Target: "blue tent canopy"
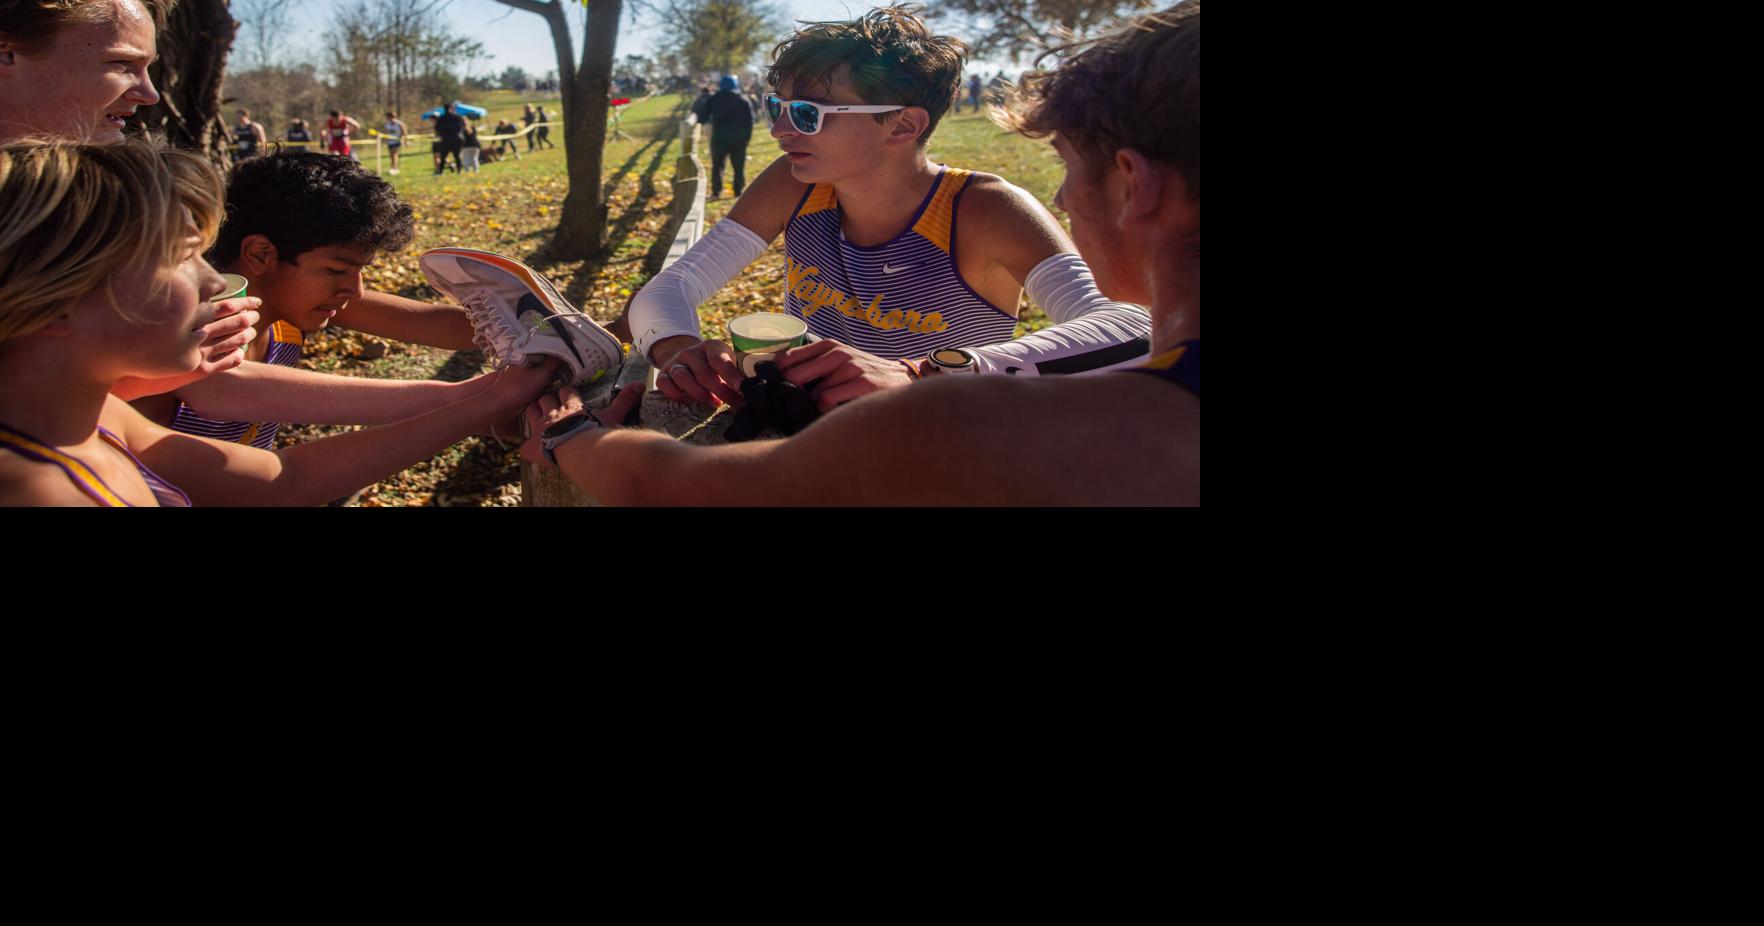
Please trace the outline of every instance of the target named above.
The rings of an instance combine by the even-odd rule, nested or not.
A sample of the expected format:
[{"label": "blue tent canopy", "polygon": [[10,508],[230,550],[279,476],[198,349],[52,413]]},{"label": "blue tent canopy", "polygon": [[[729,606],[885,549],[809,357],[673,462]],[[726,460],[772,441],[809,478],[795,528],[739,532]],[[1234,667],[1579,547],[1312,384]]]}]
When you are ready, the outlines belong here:
[{"label": "blue tent canopy", "polygon": [[[474,119],[484,119],[488,114],[488,110],[455,100],[454,105],[456,113],[463,116],[468,116]],[[425,120],[438,118],[444,111],[442,107],[438,107],[422,114],[420,118]]]}]

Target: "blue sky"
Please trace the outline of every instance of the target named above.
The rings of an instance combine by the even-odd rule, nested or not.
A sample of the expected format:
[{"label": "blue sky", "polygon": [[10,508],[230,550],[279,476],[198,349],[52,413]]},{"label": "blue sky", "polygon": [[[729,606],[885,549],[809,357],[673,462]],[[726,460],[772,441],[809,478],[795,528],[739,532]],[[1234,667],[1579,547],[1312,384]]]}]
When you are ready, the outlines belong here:
[{"label": "blue sky", "polygon": [[[457,32],[477,38],[491,57],[477,61],[472,69],[474,76],[499,73],[513,64],[539,76],[557,67],[548,27],[541,16],[507,7],[492,0],[451,0],[444,13]],[[313,0],[300,6],[294,14],[293,33],[289,38],[289,50],[309,59],[322,59],[322,37],[331,16],[333,7],[344,0]],[[852,2],[845,0],[787,0],[779,4],[794,18],[813,20],[849,19],[880,3]],[[646,16],[633,23],[633,8],[627,3],[616,54],[651,54],[660,37],[660,30],[644,21]],[[988,74],[1006,65],[982,62]],[[250,40],[241,29],[239,46]],[[572,21],[579,27],[579,6]],[[579,28],[576,49],[580,55]]]}]

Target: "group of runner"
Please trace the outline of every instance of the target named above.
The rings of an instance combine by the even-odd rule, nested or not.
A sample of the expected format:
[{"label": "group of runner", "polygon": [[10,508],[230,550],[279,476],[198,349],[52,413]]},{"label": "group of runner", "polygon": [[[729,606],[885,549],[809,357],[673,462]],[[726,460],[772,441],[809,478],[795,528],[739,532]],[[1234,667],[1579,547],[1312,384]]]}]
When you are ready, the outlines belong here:
[{"label": "group of runner", "polygon": [[[728,344],[701,338],[695,308],[782,234],[789,268],[784,304],[822,340],[778,356],[785,375],[810,393],[825,414],[795,438],[716,448],[685,447],[660,434],[619,426],[641,395],[628,387],[604,409],[587,410],[573,390],[544,394],[554,366],[513,367],[461,383],[372,381],[296,370],[302,340],[341,313],[357,331],[462,351],[474,344],[461,310],[362,290],[361,269],[411,240],[410,210],[385,183],[350,160],[290,148],[246,160],[226,180],[202,158],[122,136],[123,119],[158,96],[145,74],[169,0],[74,0],[54,5],[0,1],[0,504],[322,504],[407,467],[470,433],[510,434],[517,412],[532,433],[522,452],[540,465],[555,465],[602,502],[780,504],[1199,503],[1199,0],[1145,17],[1023,86],[1002,118],[1015,130],[1052,140],[1068,171],[1055,203],[1069,214],[1077,248],[1038,200],[999,177],[930,162],[925,144],[959,92],[963,44],[931,33],[911,9],[878,9],[853,22],[811,24],[781,46],[769,74],[771,134],[783,151],[691,252],[640,290],[628,313],[634,347],[664,372],[658,386],[678,402],[739,403],[741,375]],[[379,425],[302,446],[274,448],[276,422]],[[1024,292],[1057,323],[1022,340],[1009,337]],[[250,297],[226,299],[222,270],[244,277]]]}]

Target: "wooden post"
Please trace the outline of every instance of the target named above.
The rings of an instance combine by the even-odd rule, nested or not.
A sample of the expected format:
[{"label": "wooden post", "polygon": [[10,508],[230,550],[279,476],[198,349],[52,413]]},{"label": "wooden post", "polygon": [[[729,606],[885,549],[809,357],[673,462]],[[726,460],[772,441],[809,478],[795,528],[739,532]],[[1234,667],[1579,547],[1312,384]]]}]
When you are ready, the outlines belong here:
[{"label": "wooden post", "polygon": [[[682,121],[679,139],[681,148],[673,184],[673,205],[668,227],[660,237],[672,236],[672,244],[657,273],[679,259],[702,236],[705,200],[702,164],[696,154],[701,128],[689,119]],[[705,422],[715,414],[679,405],[655,392],[655,372],[644,357],[631,350],[616,382],[583,394],[590,406],[602,406],[614,391],[628,383],[642,381],[646,390],[640,413],[642,425],[685,439],[700,433]],[[592,507],[596,503],[557,470],[539,467],[523,459],[521,463],[522,481],[522,507]]]}]

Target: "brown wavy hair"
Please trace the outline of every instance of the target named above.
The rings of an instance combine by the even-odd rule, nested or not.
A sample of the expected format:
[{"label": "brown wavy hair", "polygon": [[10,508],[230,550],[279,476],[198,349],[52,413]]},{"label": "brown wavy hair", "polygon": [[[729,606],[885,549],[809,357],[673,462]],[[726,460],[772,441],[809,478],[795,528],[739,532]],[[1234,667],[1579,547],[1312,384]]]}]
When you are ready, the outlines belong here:
[{"label": "brown wavy hair", "polygon": [[[189,226],[193,221],[205,243],[214,239],[224,210],[224,183],[218,171],[203,157],[142,139],[98,146],[38,137],[0,146],[0,343],[38,331],[86,294],[109,288],[115,278],[141,266],[170,267],[185,259]],[[131,317],[111,291],[112,302],[125,317]]]},{"label": "brown wavy hair", "polygon": [[1058,133],[1083,155],[1086,162],[1097,174],[1113,162],[1114,152],[1127,147],[1174,166],[1181,174],[1194,201],[1200,200],[1200,0],[1189,0],[1174,7],[1134,19],[1120,29],[1088,45],[1052,71],[1029,74],[1011,93],[1004,107],[991,110],[995,121],[1008,129],[1039,139]]},{"label": "brown wavy hair", "polygon": [[[931,121],[917,143],[922,147],[957,98],[967,46],[959,38],[934,35],[919,17],[922,6],[876,8],[854,21],[808,23],[775,48],[766,80],[774,89],[787,79],[798,87],[805,83],[825,89],[841,66],[848,66],[851,83],[865,104],[898,104],[926,109]],[[895,117],[897,113],[880,113],[873,116],[879,124]]]},{"label": "brown wavy hair", "polygon": [[[6,35],[16,47],[28,54],[37,54],[48,44],[54,35],[71,25],[114,21],[119,0],[0,0],[0,34]],[[178,0],[133,0],[145,9],[154,22],[156,35],[164,30],[167,18]]]}]

